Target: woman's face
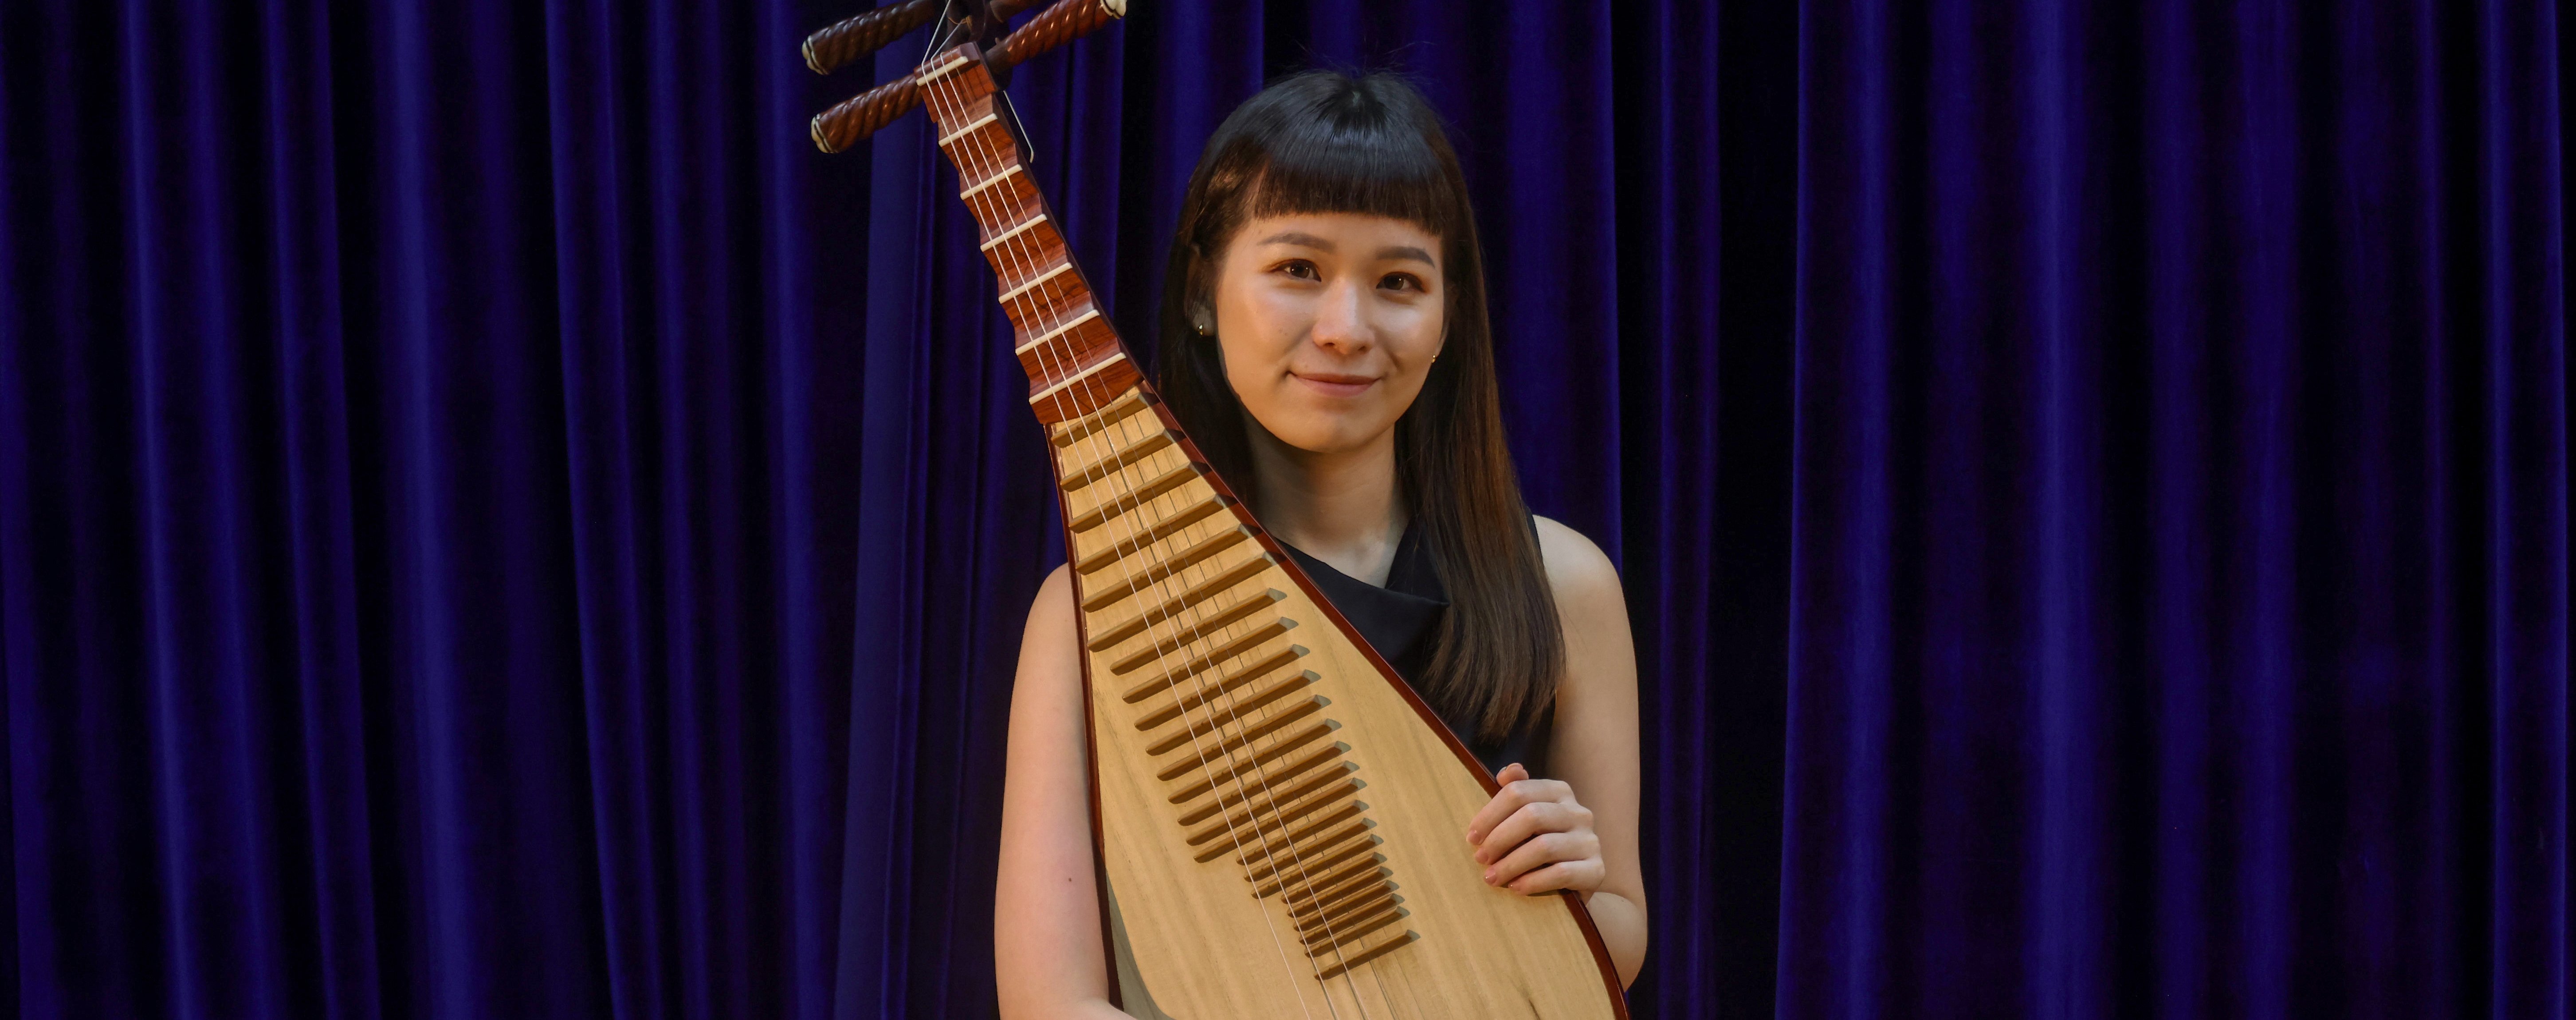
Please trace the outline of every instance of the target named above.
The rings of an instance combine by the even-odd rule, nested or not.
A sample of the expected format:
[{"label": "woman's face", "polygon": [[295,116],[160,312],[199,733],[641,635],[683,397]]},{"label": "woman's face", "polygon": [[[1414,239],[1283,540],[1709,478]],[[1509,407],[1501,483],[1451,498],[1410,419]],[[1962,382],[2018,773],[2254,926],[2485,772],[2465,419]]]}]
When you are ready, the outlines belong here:
[{"label": "woman's face", "polygon": [[1388,431],[1416,397],[1444,340],[1445,296],[1438,238],[1408,222],[1359,214],[1331,213],[1271,217],[1248,222],[1228,243],[1215,270],[1212,325],[1231,387],[1254,419],[1281,442],[1312,453],[1336,453],[1363,447]]}]

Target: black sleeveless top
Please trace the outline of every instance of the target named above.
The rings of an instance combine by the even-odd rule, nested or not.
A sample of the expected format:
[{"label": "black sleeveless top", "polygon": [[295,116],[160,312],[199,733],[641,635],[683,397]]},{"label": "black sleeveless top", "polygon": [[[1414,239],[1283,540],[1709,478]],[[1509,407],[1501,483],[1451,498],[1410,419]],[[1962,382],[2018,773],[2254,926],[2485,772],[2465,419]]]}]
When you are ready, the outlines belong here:
[{"label": "black sleeveless top", "polygon": [[1534,776],[1545,775],[1544,757],[1552,721],[1552,707],[1495,742],[1481,742],[1473,738],[1477,728],[1460,706],[1447,704],[1420,689],[1418,682],[1431,661],[1440,618],[1448,608],[1447,594],[1415,530],[1409,527],[1398,543],[1385,588],[1355,579],[1283,541],[1279,542],[1326,597],[1417,692],[1491,773],[1518,761]]}]

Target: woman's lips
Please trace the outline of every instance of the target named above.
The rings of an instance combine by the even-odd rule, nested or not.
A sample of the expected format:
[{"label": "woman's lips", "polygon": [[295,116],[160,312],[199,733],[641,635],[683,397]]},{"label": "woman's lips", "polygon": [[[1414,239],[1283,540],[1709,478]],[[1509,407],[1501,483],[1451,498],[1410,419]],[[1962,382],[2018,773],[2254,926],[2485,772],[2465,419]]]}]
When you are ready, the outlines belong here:
[{"label": "woman's lips", "polygon": [[1291,371],[1291,375],[1314,390],[1329,396],[1344,397],[1354,397],[1363,393],[1378,380],[1373,377],[1324,373],[1308,374]]}]

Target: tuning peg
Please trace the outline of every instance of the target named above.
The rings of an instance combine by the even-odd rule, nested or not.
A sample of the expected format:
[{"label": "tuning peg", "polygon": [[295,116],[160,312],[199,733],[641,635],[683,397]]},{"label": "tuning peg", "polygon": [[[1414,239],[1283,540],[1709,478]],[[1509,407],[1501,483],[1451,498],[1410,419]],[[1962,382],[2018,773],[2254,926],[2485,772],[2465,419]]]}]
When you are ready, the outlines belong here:
[{"label": "tuning peg", "polygon": [[897,117],[917,107],[920,101],[914,77],[906,75],[837,105],[815,116],[811,123],[811,134],[818,147],[825,153],[837,153],[867,137]]},{"label": "tuning peg", "polygon": [[901,4],[879,7],[812,33],[804,40],[802,51],[808,66],[818,73],[827,74],[883,47],[930,20],[938,14],[946,0],[909,0]]},{"label": "tuning peg", "polygon": [[1059,0],[1002,39],[985,61],[997,76],[1029,58],[1087,34],[1125,15],[1126,0]]}]

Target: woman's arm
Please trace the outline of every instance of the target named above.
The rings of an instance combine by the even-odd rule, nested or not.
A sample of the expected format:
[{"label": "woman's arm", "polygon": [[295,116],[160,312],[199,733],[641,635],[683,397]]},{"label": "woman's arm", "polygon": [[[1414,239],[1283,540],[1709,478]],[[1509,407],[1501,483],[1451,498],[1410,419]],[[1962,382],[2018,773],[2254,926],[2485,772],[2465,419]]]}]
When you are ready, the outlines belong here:
[{"label": "woman's arm", "polygon": [[1640,776],[1635,662],[1624,598],[1615,569],[1588,538],[1544,517],[1538,519],[1542,549],[1566,638],[1567,672],[1559,686],[1549,756],[1553,779],[1533,780],[1516,764],[1497,777],[1505,787],[1469,826],[1475,862],[1489,869],[1488,881],[1527,893],[1569,888],[1581,892],[1623,984],[1633,982],[1647,951],[1648,929],[1638,843]]},{"label": "woman's arm", "polygon": [[996,973],[1001,1015],[1008,1020],[1126,1017],[1108,1003],[1107,969],[1100,941],[1101,924],[1092,850],[1079,650],[1069,576],[1061,566],[1043,583],[1025,628],[1011,707],[995,908]]}]

